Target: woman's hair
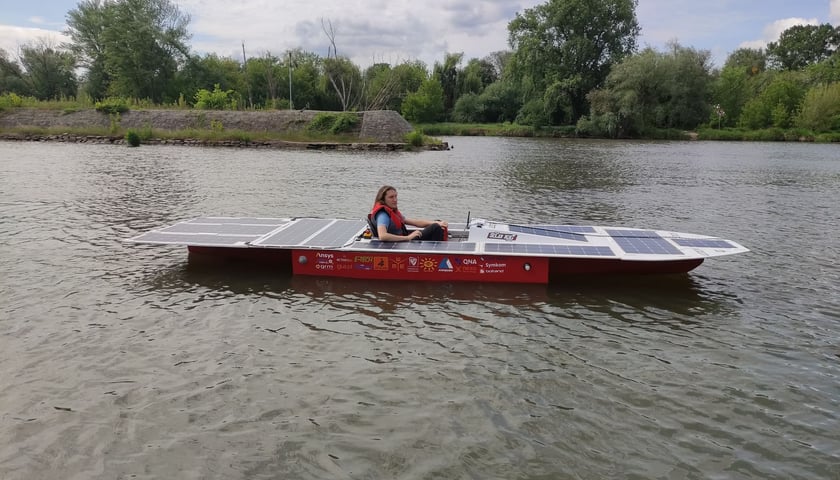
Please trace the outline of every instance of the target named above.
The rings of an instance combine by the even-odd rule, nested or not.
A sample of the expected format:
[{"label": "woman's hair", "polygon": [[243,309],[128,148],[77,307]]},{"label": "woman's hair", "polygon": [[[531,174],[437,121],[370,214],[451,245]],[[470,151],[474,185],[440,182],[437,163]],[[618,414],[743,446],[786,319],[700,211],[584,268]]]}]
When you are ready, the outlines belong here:
[{"label": "woman's hair", "polygon": [[380,188],[377,193],[375,198],[374,205],[385,204],[385,198],[388,191],[397,189],[393,186],[385,185]]}]

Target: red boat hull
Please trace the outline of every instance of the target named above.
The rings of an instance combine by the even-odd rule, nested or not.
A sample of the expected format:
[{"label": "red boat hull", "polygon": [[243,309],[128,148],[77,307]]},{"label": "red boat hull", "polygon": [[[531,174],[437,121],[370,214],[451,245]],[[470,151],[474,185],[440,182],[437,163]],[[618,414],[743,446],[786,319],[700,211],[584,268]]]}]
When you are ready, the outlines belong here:
[{"label": "red boat hull", "polygon": [[427,254],[394,252],[378,253],[333,250],[237,248],[189,246],[190,260],[222,262],[248,262],[271,265],[298,275],[380,280],[406,280],[452,282],[526,283],[537,284],[574,275],[643,274],[671,274],[688,272],[702,264],[703,259],[663,261],[631,261],[614,259],[562,258],[487,255]]}]

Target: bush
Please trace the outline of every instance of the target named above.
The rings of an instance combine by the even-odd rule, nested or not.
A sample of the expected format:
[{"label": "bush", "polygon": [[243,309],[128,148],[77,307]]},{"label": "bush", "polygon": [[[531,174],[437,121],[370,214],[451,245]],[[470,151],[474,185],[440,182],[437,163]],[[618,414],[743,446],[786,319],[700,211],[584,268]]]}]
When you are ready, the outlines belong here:
[{"label": "bush", "polygon": [[406,143],[414,147],[420,147],[424,145],[424,136],[422,132],[417,130],[408,133],[405,137]]},{"label": "bush", "polygon": [[129,129],[125,135],[125,139],[128,145],[132,147],[138,147],[141,142],[140,136],[135,130]]},{"label": "bush", "polygon": [[342,113],[337,115],[330,129],[330,134],[336,135],[350,131],[359,123],[359,118],[357,114],[349,113]]},{"label": "bush", "polygon": [[316,115],[310,123],[306,126],[306,131],[310,133],[339,135],[352,130],[359,123],[359,117],[357,114],[348,112],[336,114],[323,112]]},{"label": "bush", "polygon": [[15,93],[6,93],[0,96],[0,111],[1,111],[7,108],[14,108],[21,107],[23,103],[23,99]]},{"label": "bush", "polygon": [[235,109],[236,101],[233,97],[235,91],[231,90],[222,91],[219,84],[215,84],[212,92],[205,89],[199,89],[195,95],[195,108],[209,110],[218,110]]},{"label": "bush", "polygon": [[95,109],[100,112],[110,114],[110,115],[123,113],[129,111],[129,106],[126,100],[119,98],[109,98],[95,103]]}]

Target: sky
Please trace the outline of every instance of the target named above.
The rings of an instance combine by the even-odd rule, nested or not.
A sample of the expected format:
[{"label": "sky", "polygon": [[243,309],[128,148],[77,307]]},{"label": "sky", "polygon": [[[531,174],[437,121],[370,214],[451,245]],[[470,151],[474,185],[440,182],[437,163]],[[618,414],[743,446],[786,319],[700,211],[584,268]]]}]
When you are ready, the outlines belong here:
[{"label": "sky", "polygon": [[[321,22],[331,22],[338,54],[363,67],[380,62],[393,64],[421,59],[429,67],[443,60],[445,53],[463,52],[465,59],[482,58],[493,52],[509,49],[507,25],[517,14],[548,0],[332,0],[171,0],[191,17],[189,46],[198,54],[211,53],[241,59],[243,42],[247,57],[281,53],[299,48],[327,56],[329,41]],[[710,51],[713,63],[720,67],[732,51],[742,47],[758,48],[778,39],[780,32],[796,24],[840,24],[840,0],[639,0],[636,12],[641,31],[639,48],[650,47],[664,52],[669,42],[677,41],[681,46]],[[67,13],[78,6],[80,0],[0,0],[0,47],[15,59],[21,45],[43,41],[56,45],[67,39],[63,35]]]}]

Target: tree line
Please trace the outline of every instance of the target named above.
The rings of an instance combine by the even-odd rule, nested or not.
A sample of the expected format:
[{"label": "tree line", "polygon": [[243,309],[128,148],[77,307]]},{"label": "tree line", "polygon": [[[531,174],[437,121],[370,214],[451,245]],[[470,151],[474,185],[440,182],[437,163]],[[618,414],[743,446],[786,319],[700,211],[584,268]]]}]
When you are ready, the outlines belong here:
[{"label": "tree line", "polygon": [[399,111],[411,122],[512,123],[536,127],[566,126],[583,135],[618,137],[643,136],[656,129],[738,128],[802,128],[817,132],[840,130],[840,28],[828,24],[793,26],[764,49],[738,49],[730,54],[722,68],[713,67],[709,52],[673,43],[664,50],[638,49],[637,0],[551,0],[518,14],[508,23],[509,50],[466,60],[462,53],[447,53],[430,68],[418,60],[392,65],[380,62],[364,69],[337,53],[337,33],[328,19],[321,24],[331,46],[326,57],[300,49],[247,57],[244,44],[242,59],[209,54],[195,55],[188,46],[190,18],[169,0],[83,0],[67,14],[67,44],[54,45],[41,41],[21,47],[17,60],[0,49],[0,94],[26,96],[42,100],[85,97],[98,101],[113,97],[135,99],[157,105],[225,109],[275,109],[304,108],[335,111],[389,109]]}]

